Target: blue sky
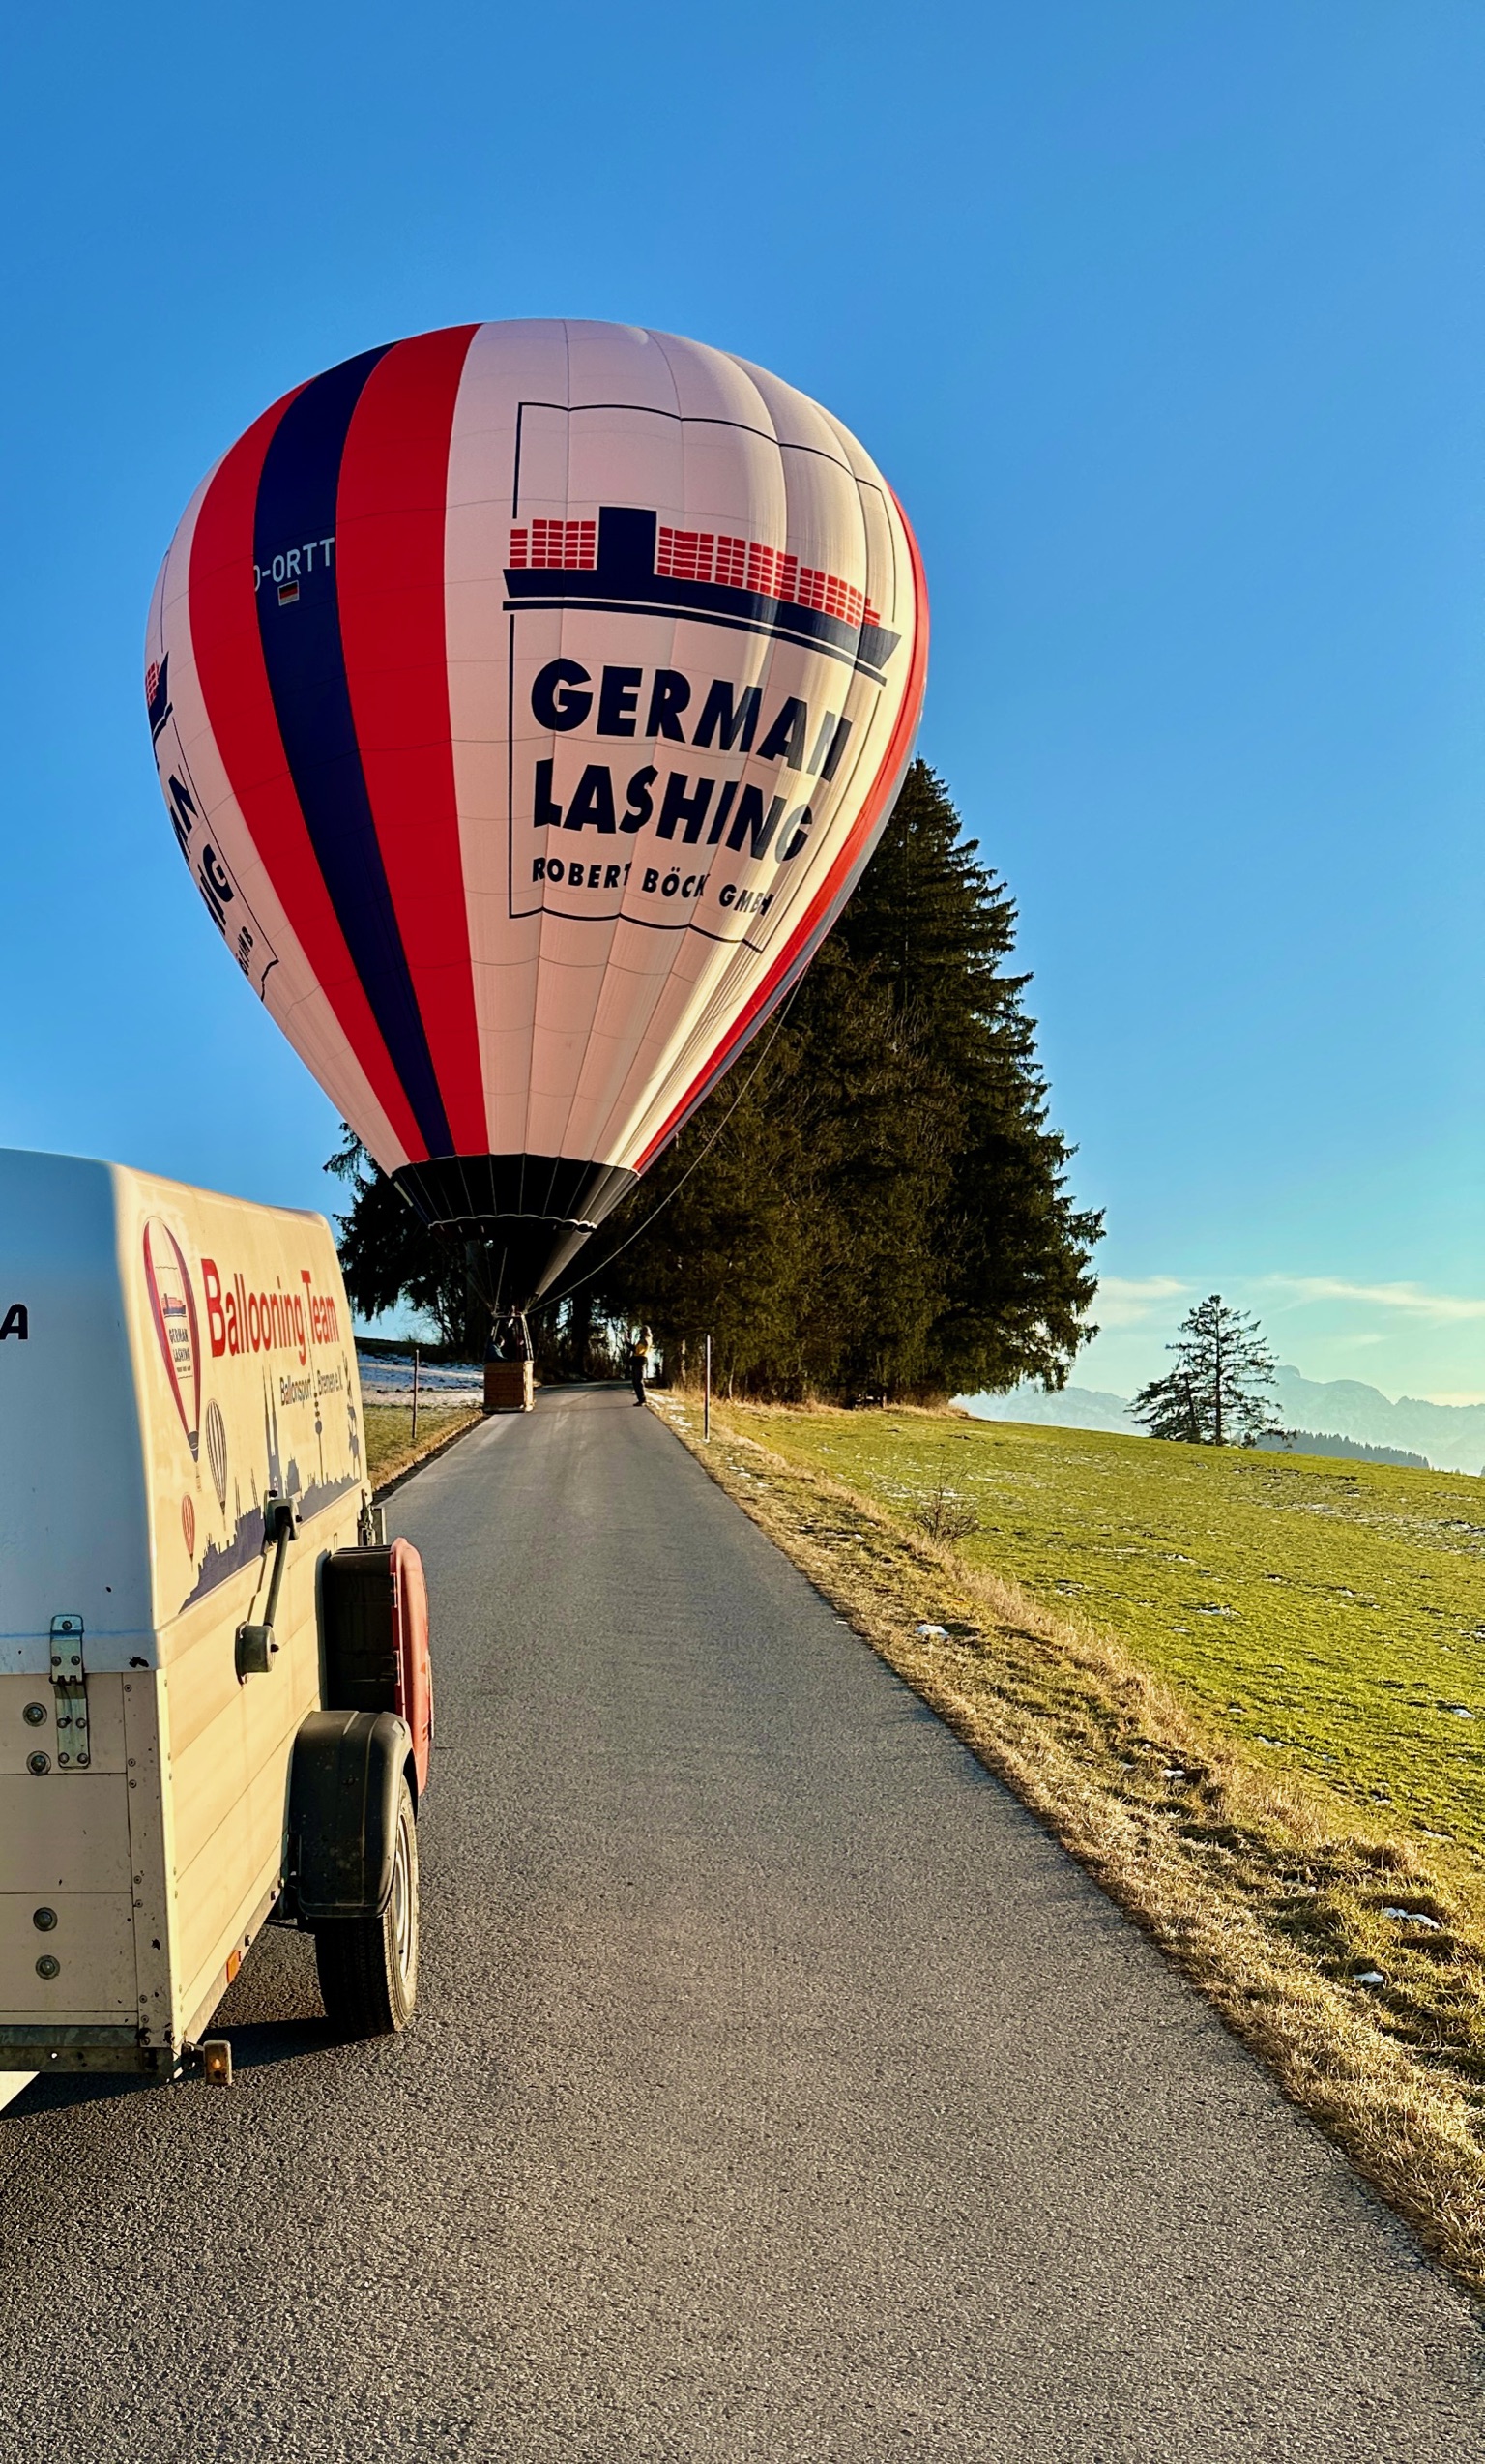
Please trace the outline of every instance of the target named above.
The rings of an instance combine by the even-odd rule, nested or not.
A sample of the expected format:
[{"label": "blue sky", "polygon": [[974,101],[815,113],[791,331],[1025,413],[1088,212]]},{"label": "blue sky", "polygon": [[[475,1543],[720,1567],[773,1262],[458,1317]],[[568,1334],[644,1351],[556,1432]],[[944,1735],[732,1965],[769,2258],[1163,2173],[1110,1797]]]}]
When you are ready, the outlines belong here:
[{"label": "blue sky", "polygon": [[1078,1143],[1077,1194],[1108,1209],[1102,1335],[1073,1374],[1121,1391],[1163,1364],[1161,1346],[1189,1299],[1217,1287],[1260,1310],[1282,1354],[1313,1376],[1358,1375],[1391,1393],[1485,1395],[1481,932],[1482,225],[1485,12],[1446,0],[1043,1],[1039,6],[658,8],[531,10],[270,4],[124,12],[61,4],[11,28],[0,109],[9,376],[0,409],[9,586],[0,604],[8,772],[0,940],[0,1141],[104,1154],[255,1196],[323,1206],[334,1117],[217,942],[175,852],[154,778],[138,687],[143,614],[158,560],[196,478],[283,387],[368,343],[467,318],[552,312],[620,318],[696,335],[769,365],[847,418],[893,480],[923,542],[936,625],[923,747],[1017,898],[1056,1121]]}]

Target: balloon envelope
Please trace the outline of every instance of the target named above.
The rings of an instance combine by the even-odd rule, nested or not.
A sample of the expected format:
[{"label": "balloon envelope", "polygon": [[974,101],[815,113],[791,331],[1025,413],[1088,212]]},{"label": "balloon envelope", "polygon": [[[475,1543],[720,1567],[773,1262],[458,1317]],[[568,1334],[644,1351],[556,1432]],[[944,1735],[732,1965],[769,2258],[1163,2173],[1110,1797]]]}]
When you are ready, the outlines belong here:
[{"label": "balloon envelope", "polygon": [[160,782],[184,858],[238,963],[345,1119],[428,1221],[489,1243],[503,1305],[533,1299],[685,1120],[797,980],[867,862],[910,757],[925,680],[926,604],[917,551],[891,491],[857,441],[811,399],[725,352],[634,327],[539,320],[452,328],[363,353],[283,396],[235,444],[197,491],[165,556],[149,615],[145,686]]}]

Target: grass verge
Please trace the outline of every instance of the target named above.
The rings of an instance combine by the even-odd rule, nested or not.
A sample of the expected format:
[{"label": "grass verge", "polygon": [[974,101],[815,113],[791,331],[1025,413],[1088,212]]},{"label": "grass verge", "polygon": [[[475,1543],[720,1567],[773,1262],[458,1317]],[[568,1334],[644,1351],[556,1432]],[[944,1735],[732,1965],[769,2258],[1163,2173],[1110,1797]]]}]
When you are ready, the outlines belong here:
[{"label": "grass verge", "polygon": [[483,1418],[480,1407],[466,1405],[420,1407],[416,1444],[411,1435],[411,1406],[400,1404],[367,1404],[364,1409],[367,1473],[374,1491],[379,1492]]},{"label": "grass verge", "polygon": [[[1485,2295],[1485,1875],[1471,1840],[1446,1838],[1301,1769],[1287,1769],[1220,1720],[1193,1687],[1079,1609],[1055,1604],[914,1524],[934,1491],[898,1477],[893,1494],[821,1467],[819,1449],[860,1440],[861,1416],[713,1406],[712,1446],[700,1444],[700,1412],[683,1395],[653,1398],[683,1442],[888,1662],[1020,1798],[1177,1963],[1227,2022],[1475,2296]],[[891,1423],[935,1450],[999,1427],[948,1414],[894,1413]]]}]

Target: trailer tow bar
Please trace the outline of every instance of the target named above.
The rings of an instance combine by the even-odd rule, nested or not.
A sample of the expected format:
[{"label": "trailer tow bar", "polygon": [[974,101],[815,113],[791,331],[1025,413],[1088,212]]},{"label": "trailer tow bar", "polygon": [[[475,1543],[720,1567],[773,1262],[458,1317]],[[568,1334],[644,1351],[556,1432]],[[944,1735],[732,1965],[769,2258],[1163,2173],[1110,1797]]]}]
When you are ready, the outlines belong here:
[{"label": "trailer tow bar", "polygon": [[274,1542],[276,1551],[263,1622],[244,1624],[237,1628],[235,1657],[238,1680],[243,1684],[252,1674],[267,1673],[278,1646],[275,1638],[275,1621],[286,1560],[287,1545],[300,1532],[300,1515],[295,1500],[269,1491],[264,1498],[265,1543]]}]

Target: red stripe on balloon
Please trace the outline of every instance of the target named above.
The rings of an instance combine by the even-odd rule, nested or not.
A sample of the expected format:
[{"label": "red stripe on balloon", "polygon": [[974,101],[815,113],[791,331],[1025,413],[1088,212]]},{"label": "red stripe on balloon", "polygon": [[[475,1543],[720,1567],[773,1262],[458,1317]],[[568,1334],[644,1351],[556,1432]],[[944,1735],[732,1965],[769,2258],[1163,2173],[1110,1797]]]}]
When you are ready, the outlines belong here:
[{"label": "red stripe on balloon", "polygon": [[907,762],[920,714],[925,684],[928,642],[928,607],[924,571],[915,536],[898,504],[911,561],[915,616],[912,662],[896,724],[873,783],[841,851],[804,915],[746,1006],[675,1108],[632,1167],[640,1174],[680,1129],[690,1111],[699,1103],[782,991],[801,951],[806,951],[876,826]]},{"label": "red stripe on balloon", "polygon": [[362,766],[396,922],[455,1153],[483,1153],[488,1139],[460,845],[447,671],[445,556],[449,455],[456,398],[469,346],[478,328],[473,325],[425,335],[391,347],[368,378],[350,424],[340,466],[336,509],[336,577],[341,642]]},{"label": "red stripe on balloon", "polygon": [[189,593],[191,643],[210,725],[245,824],[313,974],[395,1134],[412,1161],[428,1155],[342,937],[291,779],[263,659],[254,590],[254,513],[264,459],[279,422],[302,388],[297,388],[259,418],[223,458],[203,498],[191,545]]}]

